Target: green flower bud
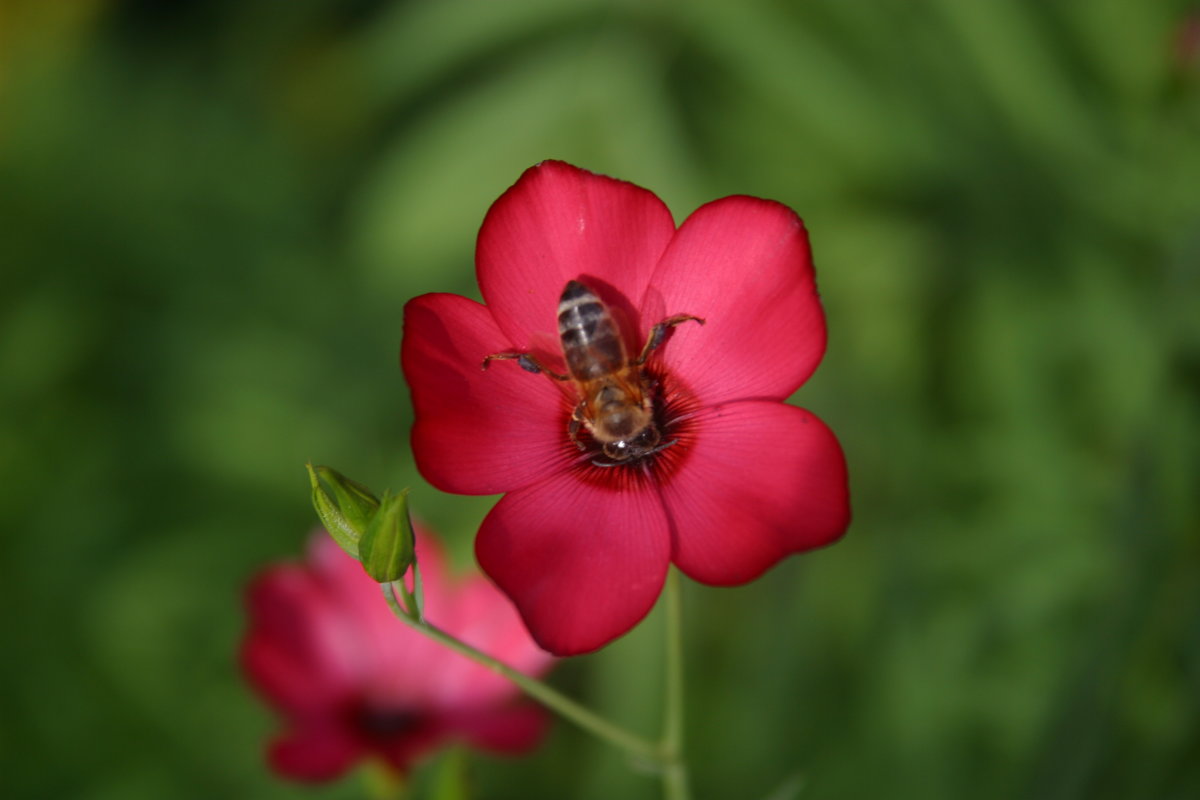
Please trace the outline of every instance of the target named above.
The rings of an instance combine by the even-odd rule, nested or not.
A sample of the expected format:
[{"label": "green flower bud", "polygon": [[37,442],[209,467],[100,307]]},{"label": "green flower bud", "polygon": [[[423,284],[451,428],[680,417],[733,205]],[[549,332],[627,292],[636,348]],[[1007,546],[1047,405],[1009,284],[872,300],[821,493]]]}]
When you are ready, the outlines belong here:
[{"label": "green flower bud", "polygon": [[386,491],[378,510],[371,519],[358,545],[361,563],[372,579],[379,583],[387,583],[401,580],[414,561],[414,535],[408,509],[406,490],[394,495]]},{"label": "green flower bud", "polygon": [[320,520],[332,538],[349,554],[358,560],[360,551],[359,544],[380,505],[380,501],[364,486],[325,466],[313,466],[310,462],[306,466],[310,478],[313,505]]}]

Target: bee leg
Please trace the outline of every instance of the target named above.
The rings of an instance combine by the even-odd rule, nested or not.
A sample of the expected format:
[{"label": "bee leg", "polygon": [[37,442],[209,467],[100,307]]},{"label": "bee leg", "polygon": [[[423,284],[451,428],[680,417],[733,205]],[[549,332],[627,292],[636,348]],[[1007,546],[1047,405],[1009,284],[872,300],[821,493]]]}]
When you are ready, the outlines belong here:
[{"label": "bee leg", "polygon": [[644,348],[636,360],[631,363],[636,366],[640,366],[645,363],[650,354],[661,345],[668,331],[673,327],[688,321],[696,321],[701,325],[705,325],[705,319],[685,314],[679,314],[670,317],[654,325],[647,338]]},{"label": "bee leg", "polygon": [[585,444],[578,439],[578,434],[582,421],[583,404],[579,403],[573,411],[568,427],[568,434],[571,441],[581,452],[587,449]]},{"label": "bee leg", "polygon": [[533,355],[526,353],[507,352],[488,355],[481,364],[481,370],[486,370],[492,360],[516,360],[521,368],[534,374],[542,373],[558,381],[568,381],[571,377],[550,370],[539,363]]}]

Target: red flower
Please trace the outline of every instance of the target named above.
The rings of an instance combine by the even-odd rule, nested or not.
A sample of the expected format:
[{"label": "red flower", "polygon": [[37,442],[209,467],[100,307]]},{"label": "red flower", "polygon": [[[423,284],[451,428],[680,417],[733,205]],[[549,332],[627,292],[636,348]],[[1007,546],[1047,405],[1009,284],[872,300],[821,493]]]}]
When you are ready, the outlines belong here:
[{"label": "red flower", "polygon": [[[268,746],[271,767],[282,776],[310,782],[335,778],[363,758],[375,755],[402,772],[418,758],[451,739],[463,739],[485,750],[516,753],[534,746],[545,725],[541,709],[511,703],[518,690],[502,677],[412,630],[393,616],[377,584],[325,534],[313,540],[307,562],[269,567],[250,584],[246,599],[250,622],[241,650],[242,667],[249,681],[286,720],[286,731]],[[516,668],[531,674],[544,671],[552,660],[533,644],[511,605],[480,575],[452,584],[428,535],[419,535],[418,552],[431,622]]]},{"label": "red flower", "polygon": [[[635,626],[654,605],[671,562],[700,583],[731,586],[752,580],[787,554],[829,544],[843,533],[849,520],[846,466],[837,439],[815,415],[782,402],[812,375],[824,352],[826,335],[805,229],[793,211],[775,202],[743,196],[721,198],[698,209],[677,229],[665,204],[642,188],[557,162],[545,162],[530,169],[489,209],[476,248],[477,277],[486,305],[449,293],[420,296],[406,305],[402,361],[415,406],[413,447],[419,471],[437,488],[465,495],[507,492],[486,518],[475,541],[479,564],[515,603],[539,645],[561,655],[596,649]],[[636,358],[654,324],[676,314],[706,319],[668,329],[663,345],[649,354],[643,369],[625,370],[625,383],[641,384],[662,447],[645,446],[623,461],[610,456],[586,425],[571,424],[582,397],[576,384],[529,373],[530,361],[480,363],[489,355],[527,353],[548,370],[565,372],[556,319],[566,283],[578,279],[612,310],[628,359]]]}]

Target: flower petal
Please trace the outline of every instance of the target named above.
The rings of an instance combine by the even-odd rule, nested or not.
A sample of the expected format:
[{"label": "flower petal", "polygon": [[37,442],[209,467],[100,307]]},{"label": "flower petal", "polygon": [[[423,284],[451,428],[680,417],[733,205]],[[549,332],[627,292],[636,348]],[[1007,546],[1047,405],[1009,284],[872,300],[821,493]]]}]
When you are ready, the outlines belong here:
[{"label": "flower petal", "polygon": [[253,580],[245,594],[250,627],[242,643],[240,658],[245,677],[278,709],[290,715],[316,713],[335,705],[354,689],[357,679],[357,653],[337,610],[309,571],[299,565],[283,565],[266,570]]},{"label": "flower petal", "polygon": [[[394,616],[377,583],[368,576],[359,562],[347,554],[327,534],[312,538],[309,549],[308,564],[328,603],[336,613],[346,634],[347,646],[359,668],[356,688],[375,702],[404,708],[423,708],[429,704],[430,687],[437,683],[442,664],[458,658],[456,654],[411,630]],[[416,529],[416,547],[423,578],[427,607],[434,612],[432,622],[441,624],[441,610],[453,602],[453,595],[438,544],[423,528]]]},{"label": "flower petal", "polygon": [[632,628],[649,612],[661,590],[669,560],[670,549],[667,520],[660,500],[655,491],[636,488],[617,490],[587,482],[574,472],[507,495],[490,511],[476,538],[476,557],[484,570],[514,602],[532,635],[542,648],[559,655],[573,655],[593,651]]},{"label": "flower petal", "polygon": [[268,749],[268,761],[273,770],[282,776],[298,780],[316,782],[332,780],[347,770],[364,752],[362,745],[349,730],[332,724],[321,724],[302,728],[291,732],[271,743]]},{"label": "flower petal", "polygon": [[736,585],[753,579],[786,555],[826,545],[840,537],[849,523],[847,472],[843,453],[833,433],[810,411],[770,401],[733,403],[712,409],[696,420],[696,435],[688,458],[661,492],[675,530],[673,560],[691,578],[710,585]]},{"label": "flower petal", "polygon": [[490,209],[479,232],[476,254],[477,276],[482,294],[498,323],[518,350],[551,353],[557,360],[559,352],[556,315],[559,298],[568,280],[582,277],[606,300],[621,308],[620,294],[628,303],[623,310],[632,318],[654,268],[676,229],[668,208],[652,193],[633,184],[588,172],[559,161],[546,161],[529,169]]},{"label": "flower petal", "polygon": [[406,306],[401,361],[411,391],[415,412],[412,442],[416,463],[423,476],[441,490],[462,494],[493,494],[525,486],[544,478],[567,464],[566,418],[574,401],[563,394],[571,388],[556,386],[551,379],[522,370],[515,362],[491,362],[488,371],[480,369],[485,356],[513,349],[497,327],[487,307],[453,294],[430,294],[413,299]]},{"label": "flower petal", "polygon": [[775,202],[736,195],[714,201],[698,209],[684,222],[660,261],[643,304],[643,323],[651,325],[668,315],[689,314],[706,319],[705,327],[680,328],[656,355],[697,394],[702,405],[737,399],[768,398],[785,399],[813,373],[824,352],[826,340],[825,320],[816,289],[807,234],[800,219],[788,208]]}]

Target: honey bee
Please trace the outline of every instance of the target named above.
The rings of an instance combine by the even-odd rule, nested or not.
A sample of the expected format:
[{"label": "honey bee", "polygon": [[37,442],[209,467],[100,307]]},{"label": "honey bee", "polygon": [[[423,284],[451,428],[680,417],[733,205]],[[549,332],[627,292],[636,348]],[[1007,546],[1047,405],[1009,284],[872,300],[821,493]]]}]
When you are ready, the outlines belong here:
[{"label": "honey bee", "polygon": [[647,359],[662,343],[669,329],[686,321],[695,321],[703,325],[705,320],[689,314],[674,315],[652,326],[639,357],[630,360],[618,327],[608,306],[589,287],[577,280],[570,280],[563,291],[558,305],[558,330],[568,374],[560,374],[543,366],[529,353],[506,352],[488,355],[481,366],[486,369],[492,360],[512,359],[529,372],[545,374],[559,382],[573,381],[579,398],[567,429],[570,439],[582,452],[588,449],[578,436],[581,425],[587,430],[608,461],[592,460],[596,466],[608,467],[635,462],[674,445],[677,440],[664,441],[655,420],[653,381],[644,369]]}]

